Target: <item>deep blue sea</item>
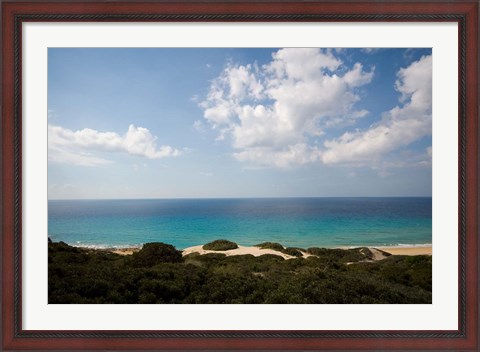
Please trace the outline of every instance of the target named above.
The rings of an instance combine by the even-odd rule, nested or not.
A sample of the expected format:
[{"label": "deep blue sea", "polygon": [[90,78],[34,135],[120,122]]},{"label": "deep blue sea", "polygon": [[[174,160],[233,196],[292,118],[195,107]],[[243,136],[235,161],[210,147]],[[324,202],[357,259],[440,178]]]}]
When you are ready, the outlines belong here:
[{"label": "deep blue sea", "polygon": [[249,246],[268,241],[281,243],[286,246],[305,247],[381,246],[398,245],[418,245],[431,244],[432,232],[432,198],[405,198],[279,198],[237,199],[153,199],[131,200],[49,200],[48,205],[48,233],[52,240],[65,242],[72,245],[98,247],[121,247],[138,246],[144,243],[157,241],[171,244],[180,249],[209,242],[216,239],[226,239]]}]

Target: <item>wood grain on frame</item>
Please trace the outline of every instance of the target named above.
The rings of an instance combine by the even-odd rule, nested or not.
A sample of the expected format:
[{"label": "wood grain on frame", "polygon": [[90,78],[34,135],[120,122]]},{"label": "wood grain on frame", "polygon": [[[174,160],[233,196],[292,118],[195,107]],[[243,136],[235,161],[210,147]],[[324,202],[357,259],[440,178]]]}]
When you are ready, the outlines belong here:
[{"label": "wood grain on frame", "polygon": [[[3,2],[2,7],[2,53],[3,87],[2,128],[1,135],[2,145],[2,349],[253,349],[434,349],[477,350],[478,340],[478,133],[478,1],[471,1],[415,2],[395,2],[381,1],[344,3],[340,2],[225,3],[219,2],[176,3],[90,2]],[[342,22],[363,21],[433,22],[442,21],[457,22],[459,27],[459,227],[459,329],[454,331],[27,331],[22,329],[21,270],[21,192],[22,159],[21,122],[21,24],[27,21],[183,21],[241,21],[250,22],[327,21]]]}]

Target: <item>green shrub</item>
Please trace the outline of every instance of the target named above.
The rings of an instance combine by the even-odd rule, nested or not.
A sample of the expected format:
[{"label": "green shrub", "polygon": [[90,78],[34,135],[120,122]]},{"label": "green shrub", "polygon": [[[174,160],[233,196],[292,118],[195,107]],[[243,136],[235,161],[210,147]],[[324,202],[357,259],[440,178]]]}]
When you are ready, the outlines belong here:
[{"label": "green shrub", "polygon": [[270,249],[281,252],[288,255],[296,257],[301,257],[304,255],[300,252],[305,250],[301,248],[291,247],[284,248],[281,244],[273,242],[265,242],[255,245],[255,247],[258,247],[264,249]]},{"label": "green shrub", "polygon": [[307,249],[307,253],[314,255],[327,262],[346,263],[363,261],[364,260],[369,260],[373,258],[372,252],[366,247],[362,247],[350,249],[324,248],[313,247]]},{"label": "green shrub", "polygon": [[280,251],[284,250],[284,248],[281,244],[273,242],[265,242],[255,245],[255,247],[258,247],[262,249],[271,249],[273,250]]},{"label": "green shrub", "polygon": [[223,251],[230,250],[238,248],[238,246],[236,243],[226,240],[220,239],[206,244],[202,247],[204,250],[208,250]]},{"label": "green shrub", "polygon": [[179,263],[183,261],[182,255],[180,251],[176,250],[172,245],[166,244],[159,242],[153,243],[148,243],[143,246],[141,250],[133,254],[133,265],[137,267],[151,267],[160,263]]},{"label": "green shrub", "polygon": [[49,250],[53,251],[54,252],[64,252],[77,253],[86,252],[86,250],[71,246],[62,241],[58,242],[54,242],[56,243],[50,242],[48,244]]},{"label": "green shrub", "polygon": [[342,250],[345,252],[341,259],[340,258],[340,262],[344,263],[351,262],[357,262],[366,260],[370,260],[373,258],[373,254],[368,248],[364,247],[359,247],[361,248],[355,248],[346,250]]},{"label": "green shrub", "polygon": [[[335,251],[335,249],[331,250],[324,248],[312,247],[307,249],[307,253],[312,255],[319,256],[319,257],[322,256],[326,255],[331,251]],[[338,251],[340,251],[339,249]]]},{"label": "green shrub", "polygon": [[283,250],[282,249],[282,253],[292,256],[297,257],[302,257],[303,255],[299,249],[291,247],[288,247]]}]

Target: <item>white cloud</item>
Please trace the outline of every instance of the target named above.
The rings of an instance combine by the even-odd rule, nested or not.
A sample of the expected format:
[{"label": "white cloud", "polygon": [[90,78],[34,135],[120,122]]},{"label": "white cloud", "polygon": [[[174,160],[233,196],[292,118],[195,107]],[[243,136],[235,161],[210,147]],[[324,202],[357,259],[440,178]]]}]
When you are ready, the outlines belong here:
[{"label": "white cloud", "polygon": [[82,166],[96,166],[108,164],[112,163],[112,161],[102,158],[96,157],[90,153],[79,151],[72,151],[68,149],[64,148],[56,148],[49,145],[48,152],[48,158],[49,162],[58,163],[64,163],[77,165]]},{"label": "white cloud", "polygon": [[425,56],[407,67],[399,70],[394,88],[401,94],[400,101],[404,105],[395,107],[384,114],[382,120],[363,131],[347,132],[338,138],[326,141],[324,145],[327,149],[322,156],[322,161],[327,164],[337,163],[362,165],[377,160],[400,147],[405,146],[423,137],[431,134],[432,119],[431,114],[432,92],[432,56]]},{"label": "white cloud", "polygon": [[300,143],[293,145],[289,145],[285,148],[279,149],[274,149],[263,147],[259,147],[249,148],[234,154],[237,160],[246,162],[250,162],[261,165],[268,166],[272,166],[280,168],[287,168],[293,166],[301,165],[317,161],[320,159],[320,150],[308,146],[304,143]]},{"label": "white cloud", "polygon": [[351,71],[347,72],[344,76],[344,81],[352,87],[355,87],[367,84],[368,83],[372,80],[373,76],[373,71],[366,73],[364,72],[362,64],[358,63],[356,63]]},{"label": "white cloud", "polygon": [[166,157],[171,157],[180,155],[180,151],[167,145],[157,147],[156,142],[157,138],[152,135],[148,129],[141,127],[130,125],[127,132],[122,136],[114,132],[101,132],[87,128],[81,130],[75,131],[58,126],[48,125],[48,153],[49,161],[60,163],[68,163],[85,166],[93,166],[111,163],[111,161],[93,155],[93,152],[122,153],[152,159],[158,159]]},{"label": "white cloud", "polygon": [[366,71],[359,62],[350,69],[334,56],[332,50],[288,48],[280,50],[273,54],[271,62],[261,67],[254,65],[228,65],[219,77],[212,81],[207,98],[200,105],[204,110],[204,118],[219,134],[217,140],[229,139],[236,150],[235,157],[239,160],[257,164],[284,167],[314,162],[320,159],[320,152],[309,139],[323,135],[326,129],[341,125],[350,124],[369,113],[365,110],[356,110],[354,105],[360,98],[355,88],[370,83],[373,77],[373,69]]}]

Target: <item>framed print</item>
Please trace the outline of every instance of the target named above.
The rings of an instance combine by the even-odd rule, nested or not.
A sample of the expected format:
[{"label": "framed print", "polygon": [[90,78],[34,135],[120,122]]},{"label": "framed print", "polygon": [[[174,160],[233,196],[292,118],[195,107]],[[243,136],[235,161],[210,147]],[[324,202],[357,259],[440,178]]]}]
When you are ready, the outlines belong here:
[{"label": "framed print", "polygon": [[202,349],[383,349],[429,349],[478,350],[478,1],[355,2],[95,2],[33,2],[7,1],[2,3],[2,346],[3,350]]}]

